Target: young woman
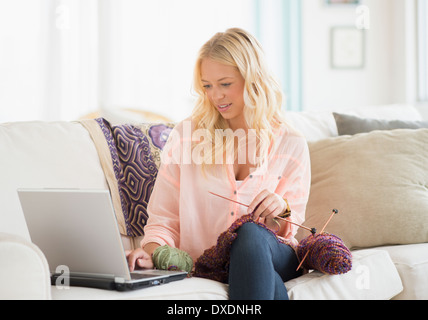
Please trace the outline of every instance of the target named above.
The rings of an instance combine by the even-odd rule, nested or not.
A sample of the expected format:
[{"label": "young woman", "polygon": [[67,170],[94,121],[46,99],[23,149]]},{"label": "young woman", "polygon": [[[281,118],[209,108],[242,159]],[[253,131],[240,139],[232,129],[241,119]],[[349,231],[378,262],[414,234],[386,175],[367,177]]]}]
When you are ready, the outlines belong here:
[{"label": "young woman", "polygon": [[[292,210],[290,221],[302,224],[310,187],[310,164],[307,143],[303,137],[286,124],[281,114],[282,96],[281,91],[266,67],[261,46],[253,36],[241,29],[234,28],[217,34],[201,48],[194,72],[194,86],[198,99],[192,115],[175,127],[164,150],[161,165],[148,207],[149,216],[142,247],[128,254],[129,268],[153,268],[151,255],[158,246],[167,244],[188,252],[195,261],[205,250],[215,245],[219,235],[241,216],[252,213],[255,218],[291,244],[297,244],[294,236],[297,231],[295,226],[276,218],[287,210],[287,202]],[[254,223],[247,223],[238,230],[238,238],[232,243],[229,273],[229,299],[288,299],[284,282],[299,276],[297,256],[291,246],[280,243],[272,233]],[[248,208],[213,195],[213,193],[250,205]]]}]

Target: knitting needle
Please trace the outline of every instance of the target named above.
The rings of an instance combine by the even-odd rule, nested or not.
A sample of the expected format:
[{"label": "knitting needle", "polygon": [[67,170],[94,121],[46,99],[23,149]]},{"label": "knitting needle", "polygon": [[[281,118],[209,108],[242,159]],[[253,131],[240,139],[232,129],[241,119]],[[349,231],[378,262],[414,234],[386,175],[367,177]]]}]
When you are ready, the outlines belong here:
[{"label": "knitting needle", "polygon": [[328,220],[324,226],[323,227],[321,232],[319,233],[322,234],[327,226],[328,225],[335,214],[338,214],[338,210],[337,209],[333,209],[333,210]]},{"label": "knitting needle", "polygon": [[235,203],[239,204],[248,208],[249,208],[249,205],[244,204],[239,202],[225,197],[214,193],[212,192],[208,192],[211,194],[224,199]]},{"label": "knitting needle", "polygon": [[[288,219],[276,217],[275,219],[278,219],[292,224],[309,231],[313,233],[314,233],[315,228],[311,229],[302,225],[300,225],[291,221],[287,220]],[[222,196],[214,193],[212,192],[208,192],[213,195],[224,199],[238,204],[244,206],[248,208],[250,206],[239,202]]]},{"label": "knitting needle", "polygon": [[310,228],[293,222],[287,219],[278,217],[275,217],[275,219],[281,220],[297,226],[301,228],[309,231],[313,234],[317,233],[315,228]]},{"label": "knitting needle", "polygon": [[[333,210],[328,220],[322,229],[323,230],[319,233],[322,234],[329,223],[334,215],[339,213],[337,209],[333,209]],[[307,257],[309,253],[309,248],[296,270],[297,271],[299,270]],[[312,234],[313,236],[315,235],[313,234]]]}]

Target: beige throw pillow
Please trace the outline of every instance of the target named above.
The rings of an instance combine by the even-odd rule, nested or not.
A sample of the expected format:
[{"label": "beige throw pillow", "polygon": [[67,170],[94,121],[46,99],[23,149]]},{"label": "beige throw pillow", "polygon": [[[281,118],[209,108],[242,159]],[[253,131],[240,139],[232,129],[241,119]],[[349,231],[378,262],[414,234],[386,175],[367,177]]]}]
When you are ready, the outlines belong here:
[{"label": "beige throw pillow", "polygon": [[[377,131],[349,136],[333,138],[309,144],[312,167],[312,181],[311,192],[307,208],[305,226],[316,227],[319,231],[328,219],[333,209],[339,209],[339,214],[335,216],[325,230],[342,238],[350,249],[390,245],[428,242],[428,129],[413,130],[401,129],[390,131]],[[308,236],[308,232],[299,229],[298,239]]]}]

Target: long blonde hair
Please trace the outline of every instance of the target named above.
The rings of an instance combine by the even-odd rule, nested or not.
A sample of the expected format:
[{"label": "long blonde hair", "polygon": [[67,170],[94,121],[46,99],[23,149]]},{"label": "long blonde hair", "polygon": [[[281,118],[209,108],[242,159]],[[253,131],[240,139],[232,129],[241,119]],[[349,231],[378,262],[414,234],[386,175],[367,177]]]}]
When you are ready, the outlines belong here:
[{"label": "long blonde hair", "polygon": [[283,95],[279,85],[270,72],[265,61],[263,49],[257,39],[244,30],[237,28],[232,28],[215,35],[203,45],[199,52],[194,71],[194,80],[193,87],[197,97],[196,104],[192,114],[192,119],[195,125],[195,129],[204,129],[210,132],[212,138],[199,143],[213,145],[215,153],[204,155],[203,164],[212,164],[213,158],[218,159],[219,154],[224,154],[224,149],[233,148],[234,139],[228,139],[220,145],[215,139],[216,129],[229,130],[227,121],[221,116],[216,107],[212,105],[206,94],[201,78],[201,64],[203,59],[209,58],[220,63],[237,68],[245,81],[244,94],[244,115],[247,126],[255,132],[258,141],[256,150],[259,154],[257,166],[262,165],[263,159],[266,159],[274,134],[274,129],[279,127],[284,121],[281,110],[283,99]]}]

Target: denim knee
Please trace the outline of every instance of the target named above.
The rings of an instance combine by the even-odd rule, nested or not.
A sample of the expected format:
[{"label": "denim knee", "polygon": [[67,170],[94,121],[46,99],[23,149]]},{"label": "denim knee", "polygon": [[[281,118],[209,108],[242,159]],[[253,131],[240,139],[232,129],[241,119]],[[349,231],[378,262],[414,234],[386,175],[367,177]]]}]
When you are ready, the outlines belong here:
[{"label": "denim knee", "polygon": [[245,223],[237,232],[237,237],[231,247],[238,251],[242,254],[246,253],[247,255],[251,255],[255,254],[259,258],[261,253],[266,253],[266,251],[270,251],[269,245],[265,234],[268,231],[256,224],[252,223]]},{"label": "denim knee", "polygon": [[258,233],[261,233],[264,229],[260,226],[254,223],[249,222],[247,223],[246,223],[239,228],[237,232],[239,237],[243,238],[244,237],[254,238],[254,235]]}]

